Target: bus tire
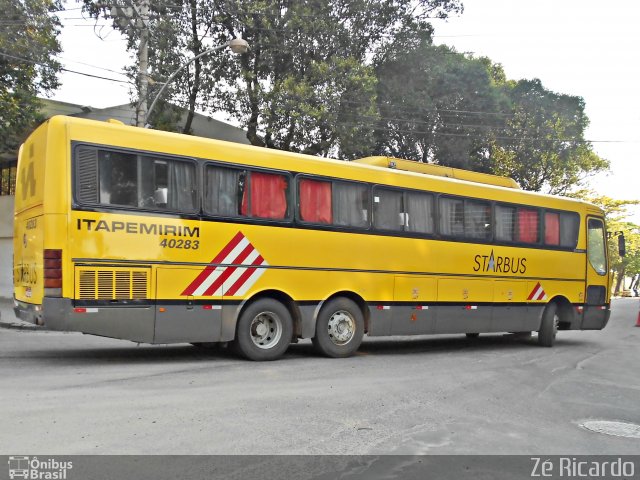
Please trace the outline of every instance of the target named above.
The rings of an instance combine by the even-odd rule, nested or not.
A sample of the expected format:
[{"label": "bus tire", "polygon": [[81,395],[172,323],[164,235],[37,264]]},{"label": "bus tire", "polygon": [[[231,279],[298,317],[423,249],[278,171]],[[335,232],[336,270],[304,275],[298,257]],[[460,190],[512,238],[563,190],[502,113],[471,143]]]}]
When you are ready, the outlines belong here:
[{"label": "bus tire", "polygon": [[319,353],[332,358],[343,358],[353,355],[358,349],[362,341],[364,332],[364,318],[362,312],[356,303],[346,297],[337,297],[326,302],[322,307],[317,318],[315,335],[312,339],[313,345]]},{"label": "bus tire", "polygon": [[559,323],[559,317],[557,311],[557,303],[549,303],[545,308],[542,317],[540,329],[538,332],[538,344],[545,347],[552,347],[555,341]]},{"label": "bus tire", "polygon": [[234,345],[237,352],[248,359],[256,361],[268,361],[277,359],[283,355],[291,342],[293,331],[293,322],[289,310],[279,301],[269,298],[262,298],[250,304],[243,310],[237,323]]}]

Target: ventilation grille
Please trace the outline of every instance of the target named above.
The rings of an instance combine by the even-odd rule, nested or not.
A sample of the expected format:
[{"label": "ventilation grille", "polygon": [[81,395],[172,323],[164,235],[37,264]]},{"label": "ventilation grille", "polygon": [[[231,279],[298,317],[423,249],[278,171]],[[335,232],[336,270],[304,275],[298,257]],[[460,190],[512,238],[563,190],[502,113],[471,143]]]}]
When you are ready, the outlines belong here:
[{"label": "ventilation grille", "polygon": [[76,271],[78,280],[77,287],[76,298],[84,300],[124,300],[147,299],[149,290],[149,269],[103,268],[77,267]]},{"label": "ventilation grille", "polygon": [[76,175],[77,193],[76,191],[77,200],[82,203],[98,203],[98,149],[90,147],[78,147],[76,150]]}]

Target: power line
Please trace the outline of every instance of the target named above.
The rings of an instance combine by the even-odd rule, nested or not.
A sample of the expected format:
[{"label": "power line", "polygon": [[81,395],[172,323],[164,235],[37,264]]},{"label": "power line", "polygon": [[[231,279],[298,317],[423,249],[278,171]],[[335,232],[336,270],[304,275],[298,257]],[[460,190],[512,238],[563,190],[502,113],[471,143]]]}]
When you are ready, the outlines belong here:
[{"label": "power line", "polygon": [[[73,70],[62,67],[60,70],[66,72],[85,76],[93,78],[115,82],[129,84],[133,82],[116,79],[101,76]],[[5,53],[0,51],[0,55],[20,61],[29,63],[45,67],[50,67],[49,65],[21,57],[16,56]]]}]

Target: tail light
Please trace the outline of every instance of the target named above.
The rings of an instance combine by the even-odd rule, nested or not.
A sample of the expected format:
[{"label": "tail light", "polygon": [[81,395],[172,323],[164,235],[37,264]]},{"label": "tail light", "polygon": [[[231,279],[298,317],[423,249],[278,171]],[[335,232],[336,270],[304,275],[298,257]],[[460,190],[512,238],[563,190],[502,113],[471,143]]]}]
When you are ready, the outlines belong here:
[{"label": "tail light", "polygon": [[50,296],[61,296],[62,278],[62,250],[54,249],[45,249],[43,257],[44,275],[44,281],[45,295]]}]

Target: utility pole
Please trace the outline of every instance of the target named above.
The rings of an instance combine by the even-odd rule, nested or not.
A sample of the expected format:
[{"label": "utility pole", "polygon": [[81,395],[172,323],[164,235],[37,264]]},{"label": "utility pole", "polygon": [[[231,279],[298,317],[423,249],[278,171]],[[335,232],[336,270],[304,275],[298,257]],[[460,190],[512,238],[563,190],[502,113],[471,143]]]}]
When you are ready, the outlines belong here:
[{"label": "utility pole", "polygon": [[149,32],[149,5],[148,0],[140,0],[139,10],[140,20],[140,41],[138,53],[139,73],[139,101],[136,116],[136,125],[144,128],[147,117],[148,87],[148,54]]},{"label": "utility pole", "polygon": [[115,5],[111,7],[110,16],[114,18],[118,26],[123,30],[138,30],[140,40],[138,48],[138,70],[137,81],[139,100],[136,106],[136,125],[140,127],[144,127],[147,116],[148,88],[148,56],[149,32],[149,21],[150,7],[149,0],[125,0],[131,6],[123,6]]}]

